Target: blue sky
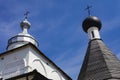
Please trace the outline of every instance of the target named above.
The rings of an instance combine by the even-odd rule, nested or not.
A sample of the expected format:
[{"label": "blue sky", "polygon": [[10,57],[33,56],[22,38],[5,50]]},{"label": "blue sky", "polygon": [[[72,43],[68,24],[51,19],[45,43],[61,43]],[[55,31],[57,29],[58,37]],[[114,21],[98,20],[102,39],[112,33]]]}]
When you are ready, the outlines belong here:
[{"label": "blue sky", "polygon": [[29,15],[28,19],[31,23],[31,27],[29,31],[30,34],[36,38],[39,43],[39,49],[49,58],[54,62],[74,80],[76,80],[80,71],[80,69],[88,44],[89,39],[88,38],[87,34],[83,31],[81,25],[82,25],[82,21],[87,17],[87,11],[85,11],[86,6],[88,5],[92,5],[91,14],[100,18],[102,22],[102,28],[100,32],[101,36],[101,37],[107,46],[116,54],[119,59],[120,57],[120,36],[119,38],[120,32],[120,0],[70,0],[0,0],[0,47],[0,51],[1,53],[7,50],[6,49],[8,39],[21,32],[21,29],[19,25],[22,20],[23,20],[25,11],[28,10],[30,11],[30,15]]}]

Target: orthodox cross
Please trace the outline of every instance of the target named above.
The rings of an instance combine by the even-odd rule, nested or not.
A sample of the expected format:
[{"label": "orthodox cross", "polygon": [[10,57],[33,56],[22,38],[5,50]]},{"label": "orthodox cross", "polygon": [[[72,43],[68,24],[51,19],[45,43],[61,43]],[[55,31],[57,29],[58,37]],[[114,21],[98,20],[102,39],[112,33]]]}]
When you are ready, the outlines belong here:
[{"label": "orthodox cross", "polygon": [[28,14],[31,12],[27,11],[26,12],[24,15],[26,20],[28,18]]},{"label": "orthodox cross", "polygon": [[88,10],[88,16],[90,16],[91,15],[90,10],[90,9],[93,7],[88,5],[86,9],[84,10]]}]

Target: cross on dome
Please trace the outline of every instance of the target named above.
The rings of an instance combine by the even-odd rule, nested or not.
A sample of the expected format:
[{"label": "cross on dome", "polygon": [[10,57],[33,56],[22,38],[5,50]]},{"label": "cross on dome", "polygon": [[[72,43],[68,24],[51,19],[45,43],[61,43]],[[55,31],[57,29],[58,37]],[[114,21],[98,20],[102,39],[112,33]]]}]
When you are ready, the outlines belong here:
[{"label": "cross on dome", "polygon": [[90,10],[92,7],[93,6],[88,5],[85,10],[88,10],[88,16],[92,15],[91,14]]},{"label": "cross on dome", "polygon": [[25,18],[20,24],[21,27],[23,31],[23,33],[27,33],[27,31],[30,27],[31,24],[30,23],[27,19],[28,18],[28,14],[31,12],[27,11],[26,11],[24,15],[25,17]]},{"label": "cross on dome", "polygon": [[29,10],[28,12],[27,10],[25,14],[24,15],[26,20],[28,18],[28,14],[30,14]]}]

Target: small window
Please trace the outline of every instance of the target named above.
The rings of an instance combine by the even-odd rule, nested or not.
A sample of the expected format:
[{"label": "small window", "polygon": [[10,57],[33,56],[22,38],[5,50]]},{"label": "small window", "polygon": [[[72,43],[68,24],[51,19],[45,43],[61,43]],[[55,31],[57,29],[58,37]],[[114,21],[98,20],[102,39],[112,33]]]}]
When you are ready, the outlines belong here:
[{"label": "small window", "polygon": [[92,32],[91,30],[92,38],[96,37],[94,35],[94,34],[93,30]]}]

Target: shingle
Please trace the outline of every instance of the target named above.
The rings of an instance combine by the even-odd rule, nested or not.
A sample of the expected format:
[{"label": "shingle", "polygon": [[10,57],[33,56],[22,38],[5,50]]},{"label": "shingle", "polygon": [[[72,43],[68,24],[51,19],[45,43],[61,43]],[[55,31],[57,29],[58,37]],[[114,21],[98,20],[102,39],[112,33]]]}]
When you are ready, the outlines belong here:
[{"label": "shingle", "polygon": [[111,80],[109,79],[115,80],[120,79],[120,62],[110,49],[107,47],[101,39],[97,39],[99,40],[91,40],[89,43],[87,51],[85,57],[81,70],[79,75],[78,80]]}]

